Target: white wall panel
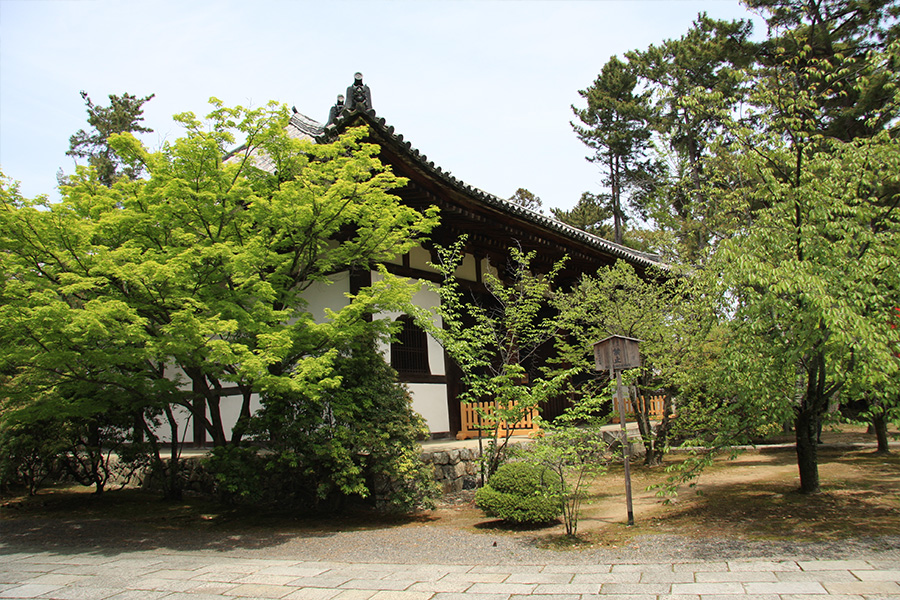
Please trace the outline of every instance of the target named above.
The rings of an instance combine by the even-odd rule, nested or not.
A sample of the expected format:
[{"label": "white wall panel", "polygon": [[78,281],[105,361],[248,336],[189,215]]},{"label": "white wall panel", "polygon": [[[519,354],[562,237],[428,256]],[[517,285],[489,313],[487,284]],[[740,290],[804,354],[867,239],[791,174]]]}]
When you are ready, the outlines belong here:
[{"label": "white wall panel", "polygon": [[425,418],[429,429],[432,433],[449,432],[450,428],[447,401],[446,384],[407,384],[413,397],[413,409]]}]

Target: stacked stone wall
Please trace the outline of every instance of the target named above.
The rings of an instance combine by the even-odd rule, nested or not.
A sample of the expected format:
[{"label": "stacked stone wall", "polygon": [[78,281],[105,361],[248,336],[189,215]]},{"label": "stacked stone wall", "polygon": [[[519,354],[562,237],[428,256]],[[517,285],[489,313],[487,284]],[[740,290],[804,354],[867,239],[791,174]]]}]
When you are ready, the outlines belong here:
[{"label": "stacked stone wall", "polygon": [[444,494],[453,493],[476,488],[480,482],[479,454],[477,450],[463,448],[461,449],[423,451],[420,455],[421,460],[434,468],[434,478],[440,486]]},{"label": "stacked stone wall", "polygon": [[[184,482],[184,490],[188,492],[192,492],[210,496],[215,495],[217,484],[214,477],[209,473],[201,457],[197,456],[190,456],[180,458],[181,476]],[[157,480],[157,474],[150,472],[144,477],[143,486],[152,489],[162,489],[162,482]]]},{"label": "stacked stone wall", "polygon": [[[481,483],[480,452],[476,449],[463,449],[424,450],[420,454],[420,459],[427,464],[433,466],[434,472],[434,478],[439,484],[443,494],[455,493],[465,490],[476,489]],[[644,448],[639,437],[632,437],[631,432],[628,438],[632,458],[642,457],[644,453]],[[622,432],[617,431],[603,433],[604,439],[613,447],[621,447]],[[516,440],[516,444],[525,445],[531,442],[527,440]]]},{"label": "stacked stone wall", "polygon": [[[476,449],[423,450],[420,454],[420,458],[424,463],[433,467],[434,479],[439,485],[443,494],[453,493],[477,488],[481,480],[479,458],[480,454]],[[214,494],[216,485],[215,481],[206,470],[200,456],[182,457],[181,464],[185,481],[185,490],[203,494]],[[143,485],[152,489],[158,488],[160,483],[147,473],[142,477]]]}]

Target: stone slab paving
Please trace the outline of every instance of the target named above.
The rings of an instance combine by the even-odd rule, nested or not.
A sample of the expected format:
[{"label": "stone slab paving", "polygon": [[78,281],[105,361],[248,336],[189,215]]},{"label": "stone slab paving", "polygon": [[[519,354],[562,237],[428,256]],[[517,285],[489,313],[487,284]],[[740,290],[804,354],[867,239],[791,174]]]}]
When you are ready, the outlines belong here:
[{"label": "stone slab paving", "polygon": [[885,561],[847,560],[777,561],[753,560],[595,565],[536,565],[520,564],[496,565],[355,563],[251,558],[208,552],[141,551],[73,552],[18,552],[0,545],[0,598],[74,600],[241,600],[252,599],[317,600],[518,600],[536,597],[540,600],[588,600],[594,598],[633,600],[832,600],[900,599],[900,565]]}]

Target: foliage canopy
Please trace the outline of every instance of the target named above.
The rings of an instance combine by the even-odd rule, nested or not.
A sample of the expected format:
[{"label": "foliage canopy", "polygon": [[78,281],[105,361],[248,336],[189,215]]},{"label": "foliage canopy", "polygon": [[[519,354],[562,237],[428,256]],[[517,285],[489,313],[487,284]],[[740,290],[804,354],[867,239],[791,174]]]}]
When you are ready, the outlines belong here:
[{"label": "foliage canopy", "polygon": [[[228,108],[213,98],[211,113],[202,121],[190,112],[176,115],[186,134],[152,153],[129,133],[111,135],[108,142],[128,168],[148,172],[144,179],[119,178],[107,188],[96,169],[80,167],[63,188],[61,203],[21,199],[14,186],[4,186],[0,219],[3,279],[0,283],[3,359],[4,421],[63,414],[63,405],[84,415],[104,414],[112,403],[135,415],[139,433],[156,439],[159,416],[169,422],[169,439],[178,440],[176,412],[186,412],[216,446],[239,445],[249,425],[253,395],[299,394],[314,400],[341,383],[333,368],[340,351],[357,338],[388,335],[388,324],[366,316],[407,302],[413,289],[385,272],[381,282],[359,290],[341,306],[313,312],[304,293],[314,287],[328,286],[338,275],[403,253],[437,223],[435,210],[423,214],[401,204],[392,192],[405,183],[377,160],[378,147],[364,142],[365,129],[349,130],[332,144],[315,144],[287,136],[287,108],[272,103],[258,109]],[[232,435],[226,431],[221,402],[226,394],[241,398],[240,417]],[[275,165],[274,174],[256,166],[263,155]],[[239,139],[243,145],[229,153]]]}]

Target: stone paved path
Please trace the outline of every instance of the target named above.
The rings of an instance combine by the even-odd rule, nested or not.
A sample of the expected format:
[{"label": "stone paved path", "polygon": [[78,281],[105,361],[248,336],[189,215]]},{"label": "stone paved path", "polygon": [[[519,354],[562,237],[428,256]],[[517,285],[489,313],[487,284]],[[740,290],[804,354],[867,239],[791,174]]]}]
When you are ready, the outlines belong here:
[{"label": "stone paved path", "polygon": [[864,560],[763,561],[751,560],[598,565],[545,565],[385,564],[330,562],[240,557],[201,551],[185,551],[27,552],[0,545],[0,598],[33,598],[71,600],[202,600],[224,599],[351,600],[516,600],[535,595],[540,600],[585,600],[596,597],[636,600],[706,600],[750,598],[761,600],[900,599],[900,565],[894,561]]}]

